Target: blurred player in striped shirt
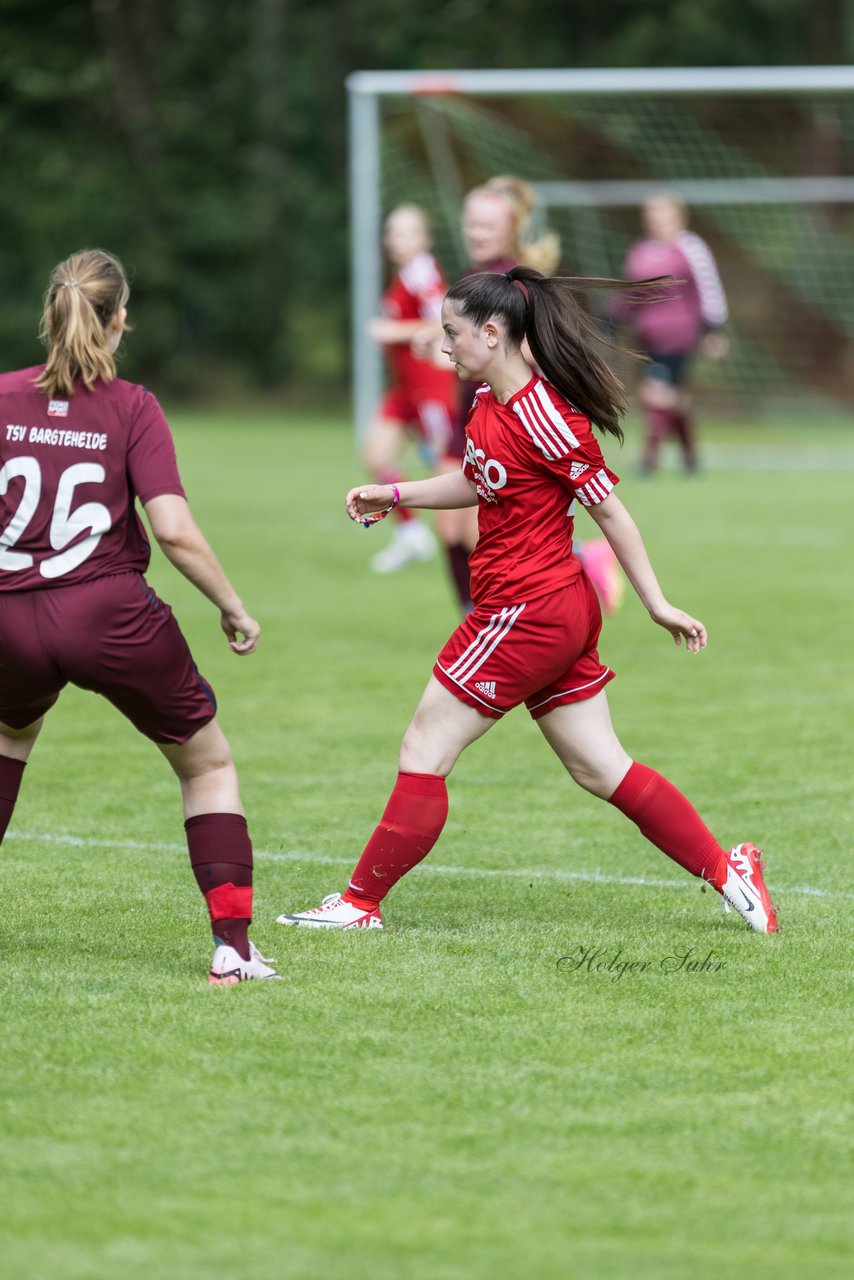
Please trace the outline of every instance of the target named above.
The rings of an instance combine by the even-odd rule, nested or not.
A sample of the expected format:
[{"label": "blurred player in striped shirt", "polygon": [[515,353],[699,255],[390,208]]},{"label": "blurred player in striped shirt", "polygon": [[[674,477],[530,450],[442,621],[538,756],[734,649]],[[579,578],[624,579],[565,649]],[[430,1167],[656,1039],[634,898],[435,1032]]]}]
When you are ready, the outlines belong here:
[{"label": "blurred player in striped shirt", "polygon": [[717,360],[727,353],[727,340],[721,331],[728,318],[726,298],[712,252],[701,237],[688,229],[685,203],[671,193],[660,193],[648,199],[641,212],[646,236],[631,247],[622,273],[628,282],[668,275],[674,282],[661,290],[654,300],[634,299],[629,292],[616,306],[617,318],[629,324],[640,347],[648,357],[639,392],[644,416],[645,438],[640,470],[648,473],[656,470],[663,441],[674,437],[679,443],[685,468],[692,472],[698,465],[693,415],[693,398],[689,384],[691,363],[699,351]]}]

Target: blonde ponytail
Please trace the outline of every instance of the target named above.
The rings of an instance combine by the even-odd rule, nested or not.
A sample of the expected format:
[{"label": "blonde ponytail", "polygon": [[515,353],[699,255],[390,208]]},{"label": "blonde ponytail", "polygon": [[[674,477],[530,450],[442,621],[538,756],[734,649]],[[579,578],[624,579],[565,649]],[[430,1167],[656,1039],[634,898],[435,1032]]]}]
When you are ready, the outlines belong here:
[{"label": "blonde ponytail", "polygon": [[48,396],[72,396],[79,380],[90,390],[98,378],[107,383],[116,377],[115,360],[109,349],[110,323],[126,304],[129,294],[127,279],[121,263],[103,250],[82,250],[72,255],[54,269],[45,299],[40,335],[48,350],[46,364],[35,385]]}]

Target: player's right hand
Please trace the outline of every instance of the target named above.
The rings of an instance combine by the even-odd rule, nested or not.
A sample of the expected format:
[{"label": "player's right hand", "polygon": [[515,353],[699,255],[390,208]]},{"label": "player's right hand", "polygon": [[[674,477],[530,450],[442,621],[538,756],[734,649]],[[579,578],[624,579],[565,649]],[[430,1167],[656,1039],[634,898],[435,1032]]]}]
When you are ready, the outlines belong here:
[{"label": "player's right hand", "polygon": [[360,522],[365,515],[389,509],[394,499],[394,493],[391,485],[383,485],[369,484],[359,486],[349,491],[345,500],[345,507],[348,515],[354,522]]},{"label": "player's right hand", "polygon": [[244,655],[255,651],[260,633],[260,624],[245,612],[241,610],[232,612],[223,611],[221,615],[221,627],[227,638],[232,651],[239,655]]}]

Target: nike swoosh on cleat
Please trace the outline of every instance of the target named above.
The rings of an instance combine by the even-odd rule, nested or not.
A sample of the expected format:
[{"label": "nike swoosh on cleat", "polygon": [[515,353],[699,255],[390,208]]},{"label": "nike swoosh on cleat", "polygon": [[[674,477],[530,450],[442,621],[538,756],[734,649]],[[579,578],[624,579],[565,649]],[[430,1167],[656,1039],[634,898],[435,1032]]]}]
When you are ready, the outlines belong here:
[{"label": "nike swoosh on cleat", "polygon": [[755,904],[750,901],[747,896],[742,889],[742,896],[746,905],[746,909],[751,912],[754,908]]}]

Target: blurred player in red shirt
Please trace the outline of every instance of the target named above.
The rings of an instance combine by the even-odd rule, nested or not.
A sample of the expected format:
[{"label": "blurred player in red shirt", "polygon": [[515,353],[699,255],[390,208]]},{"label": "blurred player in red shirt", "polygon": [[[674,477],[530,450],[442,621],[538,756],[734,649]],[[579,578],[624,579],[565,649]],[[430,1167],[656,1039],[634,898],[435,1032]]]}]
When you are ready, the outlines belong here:
[{"label": "blurred player in red shirt", "polygon": [[53,270],[42,324],[49,355],[44,365],[0,375],[0,775],[0,841],[11,818],[25,766],[46,715],[67,683],[102,694],[163,752],[180,781],[191,865],[208,907],[216,946],[209,981],[226,986],[247,979],[279,978],[247,937],[252,901],[252,850],[230,749],[217,721],[214,692],[198,671],[170,607],[157,597],[144,579],[151,548],[134,503],[139,499],[161,549],[178,570],[214,604],[231,649],[240,656],[255,651],[260,629],[235,592],[190,513],[178,471],[171,431],[154,396],[142,387],[117,378],[114,358],[126,325],[129,288],[120,262],[102,250],[83,250]]},{"label": "blurred player in red shirt", "polygon": [[623,271],[626,280],[633,281],[668,275],[674,282],[663,289],[655,300],[645,302],[627,295],[616,305],[618,318],[628,323],[649,361],[644,370],[639,393],[644,414],[645,442],[640,469],[651,473],[657,466],[662,443],[671,436],[679,442],[685,468],[692,472],[698,465],[693,416],[693,399],[689,384],[691,363],[699,350],[717,360],[727,353],[727,340],[720,331],[728,317],[727,304],[717,267],[708,245],[695,233],[688,230],[686,208],[680,199],[666,192],[650,198],[643,207],[642,217],[647,236],[631,247]]},{"label": "blurred player in red shirt", "polygon": [[[745,842],[726,852],[689,802],[666,778],[628,756],[612,728],[605,685],[615,676],[598,655],[601,614],[596,595],[572,547],[576,504],[584,506],[610,544],[651,619],[694,654],[706,647],[706,629],[700,620],[669,603],[662,593],[636,525],[614,491],[619,479],[606,464],[590,425],[619,438],[627,393],[597,351],[597,328],[576,301],[576,291],[593,282],[548,277],[520,266],[505,274],[477,274],[452,286],[443,304],[444,346],[460,377],[484,380],[468,419],[463,469],[399,487],[371,486],[350,490],[346,510],[356,522],[396,505],[436,509],[477,507],[480,537],[471,559],[474,608],[444,646],[401,746],[398,779],[381,820],[357,864],[344,895],[332,894],[317,908],[279,916],[279,923],[313,927],[382,928],[381,902],[395,882],[428,854],[443,829],[448,810],[446,779],[462,751],[514,707],[523,702],[573,780],[629,817],[652,843],[693,874],[710,882],[756,931],[777,932],[776,915],[763,880],[759,849]],[[526,339],[539,372],[532,372],[521,350]]]},{"label": "blurred player in red shirt", "polygon": [[[382,315],[371,322],[369,333],[385,350],[391,384],[367,433],[362,452],[366,467],[381,484],[403,479],[398,460],[406,433],[415,437],[434,459],[441,459],[448,444],[456,402],[456,380],[446,364],[438,368],[430,352],[417,356],[412,345],[418,334],[437,325],[447,284],[433,253],[427,215],[415,205],[402,205],[391,211],[384,225],[385,254],[397,270],[382,299]],[[427,523],[419,519],[410,511],[397,511],[395,533],[390,543],[372,557],[371,566],[378,573],[394,572],[411,562],[428,559],[435,555],[435,539]]]}]

